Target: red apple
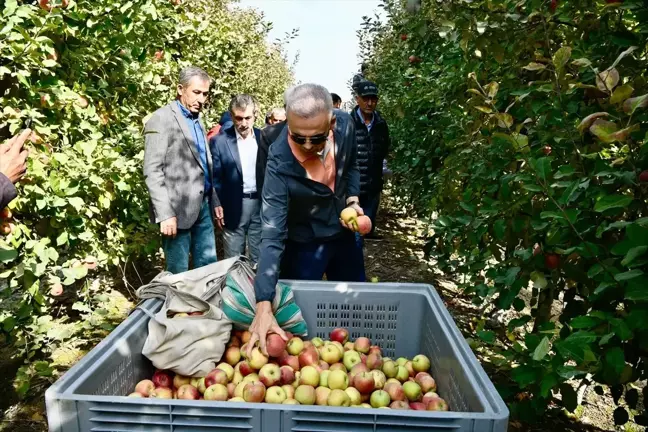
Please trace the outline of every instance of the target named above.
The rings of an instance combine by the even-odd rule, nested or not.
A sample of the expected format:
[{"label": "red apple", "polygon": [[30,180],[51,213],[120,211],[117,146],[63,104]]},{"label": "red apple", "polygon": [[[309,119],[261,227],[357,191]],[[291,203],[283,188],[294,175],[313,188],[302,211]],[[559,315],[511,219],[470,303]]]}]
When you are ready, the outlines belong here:
[{"label": "red apple", "polygon": [[354,350],[355,346],[353,342],[346,342],[344,345],[344,351],[350,351]]},{"label": "red apple", "polygon": [[435,399],[439,398],[439,396],[436,392],[432,391],[428,391],[430,392],[425,393],[422,399],[422,403],[428,406],[429,402],[430,402]]},{"label": "red apple", "polygon": [[384,389],[389,395],[392,401],[405,401],[406,397],[401,384],[398,382],[390,382],[385,384]]},{"label": "red apple", "polygon": [[[63,285],[60,283],[56,283],[52,285],[52,286],[49,293],[53,296],[60,296],[63,292]],[[11,232],[11,228],[9,228],[9,233],[4,232],[6,233],[4,234],[8,234]]]},{"label": "red apple", "polygon": [[371,353],[373,354],[369,354],[367,358],[366,365],[369,369],[374,369],[381,370],[383,362],[382,357],[379,353]]},{"label": "red apple", "polygon": [[363,215],[358,217],[357,220],[358,232],[362,235],[370,234],[368,233],[371,231],[372,227],[371,219],[367,216]]},{"label": "red apple", "polygon": [[352,367],[351,372],[350,370],[350,375],[352,378],[361,373],[367,372],[371,372],[367,365],[363,364],[364,363],[359,363]]},{"label": "red apple", "polygon": [[411,402],[409,405],[411,410],[426,410],[427,408],[427,406],[421,402]]},{"label": "red apple", "polygon": [[363,394],[368,394],[372,392],[375,388],[375,380],[373,374],[369,372],[363,372],[354,376],[352,385],[359,391]]},{"label": "red apple", "polygon": [[270,357],[279,357],[283,353],[286,348],[286,343],[280,335],[276,334],[270,334],[266,340],[266,348],[267,352]]},{"label": "red apple", "polygon": [[329,368],[329,364],[323,360],[320,360],[319,364],[318,365],[319,370],[320,368],[320,372],[324,370],[328,370]]},{"label": "red apple", "polygon": [[290,366],[286,365],[280,367],[280,381],[282,385],[292,384],[295,380],[295,373],[294,369]]},{"label": "red apple", "polygon": [[253,382],[246,384],[243,390],[243,399],[247,402],[259,403],[264,401],[266,389],[264,385],[260,382]]},{"label": "red apple", "polygon": [[255,369],[250,365],[248,361],[247,362],[246,360],[239,363],[238,364],[239,371],[243,377],[244,377],[251,374],[255,372]]},{"label": "red apple", "polygon": [[139,382],[138,382],[135,388],[135,392],[142,394],[144,397],[148,397],[150,394],[155,388],[155,384],[150,380],[143,380]]},{"label": "red apple", "polygon": [[152,382],[154,383],[155,387],[162,387],[171,388],[173,385],[173,373],[169,371],[163,370],[156,370],[152,378]]},{"label": "red apple", "polygon": [[402,41],[406,41],[408,37],[407,34],[401,34],[400,37]]},{"label": "red apple", "polygon": [[380,347],[376,345],[372,345],[369,350],[368,356],[369,355],[374,354],[378,354],[382,356],[381,348]]},{"label": "red apple", "polygon": [[164,57],[164,50],[159,50],[155,52],[154,57],[155,61],[161,61]]},{"label": "red apple", "polygon": [[648,170],[644,170],[646,171],[642,171],[639,175],[639,177],[638,177],[640,182],[644,183],[648,182]]},{"label": "red apple", "polygon": [[302,368],[306,366],[313,365],[319,365],[319,354],[316,348],[315,349],[312,345],[302,351],[299,356],[299,363]]},{"label": "red apple", "polygon": [[228,377],[226,372],[220,369],[214,369],[208,373],[205,377],[205,387],[208,388],[216,384],[227,385],[229,381]]},{"label": "red apple", "polygon": [[436,398],[429,402],[427,406],[427,410],[430,411],[448,411],[448,406],[445,400],[441,398]]},{"label": "red apple", "polygon": [[279,363],[283,366],[290,366],[295,372],[300,370],[300,363],[298,357],[293,355],[289,355],[282,358]]},{"label": "red apple", "polygon": [[197,388],[189,384],[184,384],[178,388],[177,393],[177,398],[179,399],[192,400],[196,400],[200,399],[200,394]]},{"label": "red apple", "polygon": [[421,62],[421,58],[417,56],[413,55],[411,55],[408,60],[412,64],[420,63]]},{"label": "red apple", "polygon": [[269,363],[265,365],[260,369],[259,374],[259,378],[262,383],[268,388],[279,384],[282,374],[280,369],[278,365]]},{"label": "red apple", "polygon": [[330,334],[330,340],[339,342],[343,344],[347,343],[349,336],[349,331],[343,328],[335,328]]},{"label": "red apple", "polygon": [[552,151],[552,147],[547,145],[542,148],[543,153],[546,155],[550,155]]},{"label": "red apple", "polygon": [[392,409],[409,410],[410,408],[408,403],[404,401],[400,400],[396,401],[393,401],[390,405],[391,410]]},{"label": "red apple", "polygon": [[554,254],[546,254],[545,257],[545,265],[548,269],[552,270],[557,269],[560,263],[560,259],[558,255]]}]

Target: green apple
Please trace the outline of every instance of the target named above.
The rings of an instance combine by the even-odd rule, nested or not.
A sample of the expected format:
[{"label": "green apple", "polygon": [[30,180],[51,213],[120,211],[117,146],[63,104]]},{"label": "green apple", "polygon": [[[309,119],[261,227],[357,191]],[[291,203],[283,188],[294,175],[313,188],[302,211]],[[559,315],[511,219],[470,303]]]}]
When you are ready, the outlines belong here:
[{"label": "green apple", "polygon": [[417,402],[421,399],[422,395],[422,391],[420,385],[415,382],[408,381],[403,384],[403,390],[407,399],[411,402]]},{"label": "green apple", "polygon": [[391,401],[388,393],[383,390],[375,390],[371,395],[370,399],[370,403],[373,408],[377,408],[386,407],[390,404]]},{"label": "green apple", "polygon": [[431,364],[429,358],[424,355],[420,354],[416,356],[415,356],[412,361],[413,369],[417,372],[427,372],[430,368]]},{"label": "green apple", "polygon": [[268,388],[265,395],[265,402],[267,403],[280,404],[284,402],[287,398],[286,391],[285,393],[284,389],[278,386],[273,386]]},{"label": "green apple", "polygon": [[349,350],[344,353],[343,359],[343,363],[347,370],[351,370],[356,364],[361,363],[361,358],[359,353],[353,350]]},{"label": "green apple", "polygon": [[341,406],[346,407],[350,406],[351,402],[349,395],[343,390],[339,389],[333,389],[329,395],[327,401],[327,406]]}]

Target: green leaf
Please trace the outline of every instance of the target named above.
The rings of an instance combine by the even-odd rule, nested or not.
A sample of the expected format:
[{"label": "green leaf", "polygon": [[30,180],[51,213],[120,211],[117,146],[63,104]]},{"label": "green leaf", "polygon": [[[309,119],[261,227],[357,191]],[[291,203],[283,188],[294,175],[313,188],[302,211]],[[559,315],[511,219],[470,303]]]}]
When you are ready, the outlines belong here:
[{"label": "green leaf", "polygon": [[619,282],[629,280],[643,275],[645,273],[641,270],[637,269],[625,272],[616,274],[614,278]]},{"label": "green leaf", "polygon": [[495,342],[495,333],[491,331],[478,331],[477,334],[479,338],[486,342],[491,344]]},{"label": "green leaf", "polygon": [[17,250],[7,247],[3,245],[0,245],[0,262],[1,262],[5,263],[10,262],[17,258],[18,254]]},{"label": "green leaf", "polygon": [[633,301],[648,301],[648,278],[644,276],[633,279],[629,281],[627,286],[625,290],[625,299]]},{"label": "green leaf", "polygon": [[505,284],[508,286],[512,286],[515,281],[519,272],[521,271],[520,267],[515,267],[508,269],[505,278]]},{"label": "green leaf", "polygon": [[555,370],[561,378],[568,380],[577,377],[586,375],[585,371],[578,370],[575,366],[560,366]]},{"label": "green leaf", "polygon": [[596,326],[600,322],[596,319],[588,316],[580,316],[571,320],[570,325],[573,329],[588,329]]},{"label": "green leaf", "polygon": [[610,103],[614,104],[618,104],[623,102],[629,97],[630,97],[634,89],[631,85],[625,84],[615,89],[610,99]]},{"label": "green leaf", "polygon": [[541,178],[546,181],[551,177],[551,159],[547,157],[544,157],[537,160],[535,166],[537,172],[540,177]]},{"label": "green leaf", "polygon": [[581,133],[590,128],[595,121],[600,118],[609,116],[609,113],[605,112],[599,112],[586,116],[580,123],[577,128]]},{"label": "green leaf", "polygon": [[618,347],[613,347],[615,348],[608,349],[605,355],[605,361],[608,366],[617,374],[621,374],[625,366],[625,358],[624,353],[622,349]]},{"label": "green leaf", "polygon": [[56,243],[57,241],[57,246],[61,246],[68,243],[68,235],[67,231],[63,231],[57,238]]},{"label": "green leaf", "polygon": [[611,209],[618,208],[625,208],[633,201],[633,197],[621,195],[606,195],[602,197],[595,203],[594,210],[598,212],[603,212]]},{"label": "green leaf", "polygon": [[585,362],[585,352],[586,350],[590,351],[589,344],[596,341],[597,337],[594,333],[582,331],[578,331],[570,335],[565,339],[556,341],[554,345],[563,357],[574,360],[579,363]]},{"label": "green leaf", "polygon": [[631,249],[630,249],[621,262],[621,265],[626,266],[628,266],[633,261],[637,258],[641,256],[647,251],[648,251],[648,245],[643,245],[645,246],[638,246]]},{"label": "green leaf", "polygon": [[558,377],[554,372],[545,376],[542,381],[540,388],[540,393],[543,398],[549,397],[551,391],[558,383]]},{"label": "green leaf", "polygon": [[83,207],[84,203],[83,199],[79,197],[69,197],[68,200],[69,204],[73,206],[77,211],[81,211],[82,207]]},{"label": "green leaf", "polygon": [[506,232],[506,223],[503,219],[499,219],[493,224],[493,228],[495,236],[498,240],[503,240],[505,236]]},{"label": "green leaf", "polygon": [[549,338],[545,336],[541,341],[534,351],[532,356],[533,360],[537,361],[541,361],[549,352],[551,347],[551,344]]},{"label": "green leaf", "polygon": [[512,133],[511,136],[513,142],[516,149],[520,151],[528,151],[528,137],[525,135],[517,133]]},{"label": "green leaf", "polygon": [[537,378],[537,373],[535,369],[530,366],[524,365],[514,368],[512,371],[512,376],[514,380],[518,383],[521,388],[524,388],[530,384],[536,382]]}]

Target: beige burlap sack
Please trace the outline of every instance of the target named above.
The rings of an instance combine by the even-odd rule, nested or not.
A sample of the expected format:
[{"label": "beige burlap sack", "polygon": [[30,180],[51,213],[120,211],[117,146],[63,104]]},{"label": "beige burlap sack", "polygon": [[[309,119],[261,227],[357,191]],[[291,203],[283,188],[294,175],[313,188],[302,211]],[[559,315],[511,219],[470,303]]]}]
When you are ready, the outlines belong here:
[{"label": "beige burlap sack", "polygon": [[[160,311],[155,314],[140,308],[151,317],[148,326],[149,333],[142,352],[153,364],[156,368],[170,370],[182,375],[196,377],[202,377],[215,368],[220,361],[230,337],[232,326],[231,322],[221,309],[191,294],[167,287],[165,294],[166,299]],[[201,311],[201,315],[174,317],[178,313],[195,313]]]}]

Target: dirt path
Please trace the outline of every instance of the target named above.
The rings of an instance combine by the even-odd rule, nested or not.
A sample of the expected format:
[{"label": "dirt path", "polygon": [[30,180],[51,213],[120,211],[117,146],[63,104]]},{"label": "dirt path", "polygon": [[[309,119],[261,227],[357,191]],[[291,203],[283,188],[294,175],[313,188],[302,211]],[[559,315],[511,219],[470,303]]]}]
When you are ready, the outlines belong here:
[{"label": "dirt path", "polygon": [[[384,282],[417,282],[433,284],[439,293],[465,337],[471,337],[473,320],[480,312],[470,303],[470,299],[464,296],[457,290],[456,285],[443,274],[435,270],[433,264],[424,259],[423,251],[425,226],[425,222],[406,216],[404,211],[382,208],[378,222],[379,232],[385,237],[380,240],[368,240],[365,247],[366,271],[368,279],[375,277]],[[557,408],[549,412],[539,424],[527,425],[514,421],[510,423],[509,432],[570,431],[583,431],[592,432],[616,430],[611,422],[611,413],[614,405],[611,399],[596,395],[590,387],[584,395],[584,406],[578,409],[576,415],[568,416]],[[38,432],[47,431],[43,400],[45,388],[43,386],[42,393],[22,403],[17,403],[14,397],[11,403],[1,404],[0,419],[0,431],[25,432]],[[0,361],[5,379],[0,380],[0,393],[6,396],[12,394],[11,381],[18,364],[6,362],[1,358],[8,353],[0,350]],[[496,367],[489,363],[485,357],[477,353],[489,376],[495,379],[499,374]],[[626,432],[643,430],[635,425],[635,429],[625,428]],[[5,369],[10,364],[13,370]]]}]

